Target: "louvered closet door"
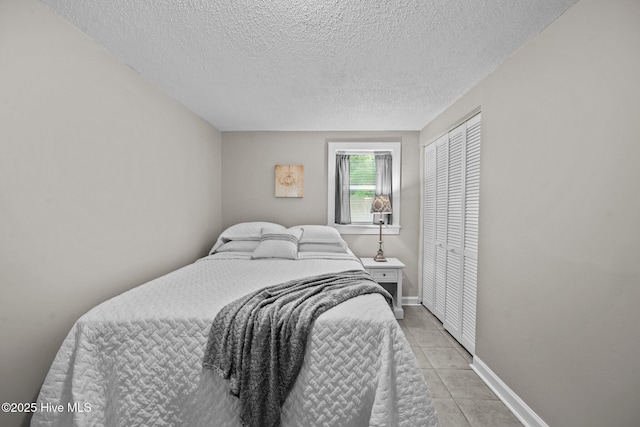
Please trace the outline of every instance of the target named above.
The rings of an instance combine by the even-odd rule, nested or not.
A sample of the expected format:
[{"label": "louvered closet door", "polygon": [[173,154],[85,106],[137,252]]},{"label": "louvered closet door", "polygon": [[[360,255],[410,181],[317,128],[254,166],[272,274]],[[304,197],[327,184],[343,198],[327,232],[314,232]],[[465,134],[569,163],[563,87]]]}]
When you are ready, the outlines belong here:
[{"label": "louvered closet door", "polygon": [[425,148],[424,154],[423,217],[423,250],[424,252],[422,281],[423,285],[423,303],[429,310],[434,311],[435,291],[436,227],[436,156],[435,143]]},{"label": "louvered closet door", "polygon": [[481,138],[480,113],[466,123],[466,137],[464,173],[465,186],[464,213],[463,285],[461,337],[460,341],[468,350],[471,354],[475,353],[476,310],[477,290],[477,271],[478,249],[480,170],[480,144]]},{"label": "louvered closet door", "polygon": [[447,197],[447,212],[446,221],[447,225],[446,248],[446,274],[445,297],[445,314],[443,322],[445,327],[454,337],[460,334],[462,313],[462,247],[463,225],[463,157],[465,128],[463,124],[449,133],[448,161],[447,182],[448,186]]},{"label": "louvered closet door", "polygon": [[424,170],[423,219],[424,234],[423,239],[423,303],[443,322],[444,328],[474,355],[475,347],[478,243],[480,159],[480,113],[425,148]]},{"label": "louvered closet door", "polygon": [[433,312],[441,321],[445,320],[446,299],[447,272],[446,268],[447,256],[446,242],[447,236],[447,221],[448,173],[448,137],[445,137],[435,143],[436,157],[436,204],[435,209],[436,213],[435,224],[435,275],[434,308]]}]

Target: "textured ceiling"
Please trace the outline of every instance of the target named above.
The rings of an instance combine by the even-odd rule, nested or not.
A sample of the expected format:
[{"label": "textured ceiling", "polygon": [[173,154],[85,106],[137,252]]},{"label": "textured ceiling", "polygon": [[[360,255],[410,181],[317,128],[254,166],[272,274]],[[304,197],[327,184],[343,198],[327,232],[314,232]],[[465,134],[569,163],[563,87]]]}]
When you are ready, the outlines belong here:
[{"label": "textured ceiling", "polygon": [[229,0],[43,0],[52,8],[151,82],[222,131],[243,130],[418,130],[477,83],[573,4],[576,0]]}]

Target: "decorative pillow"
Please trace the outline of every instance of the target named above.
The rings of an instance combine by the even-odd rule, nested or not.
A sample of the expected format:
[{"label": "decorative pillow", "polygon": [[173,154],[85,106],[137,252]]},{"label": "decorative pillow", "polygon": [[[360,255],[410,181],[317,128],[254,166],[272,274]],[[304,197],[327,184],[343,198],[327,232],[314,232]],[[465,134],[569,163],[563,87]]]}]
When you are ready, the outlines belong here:
[{"label": "decorative pillow", "polygon": [[262,228],[286,229],[284,226],[269,222],[243,222],[230,226],[221,233],[212,249],[211,249],[210,254],[212,254],[218,250],[222,245],[230,241],[260,241]]},{"label": "decorative pillow", "polygon": [[243,222],[231,226],[224,230],[220,237],[228,241],[233,240],[260,240],[261,238],[262,229],[266,228],[283,230],[287,229],[281,225],[269,222]]},{"label": "decorative pillow", "polygon": [[215,253],[228,252],[252,252],[256,249],[260,242],[255,240],[237,240],[233,241],[230,241],[223,244],[215,249]]},{"label": "decorative pillow", "polygon": [[335,228],[329,226],[319,225],[302,225],[289,228],[289,230],[294,229],[302,229],[303,233],[300,239],[300,243],[299,250],[302,252],[329,252],[348,253],[348,246],[339,233]]},{"label": "decorative pillow", "polygon": [[287,230],[263,228],[259,245],[253,252],[252,259],[269,258],[297,259],[298,251],[298,243],[303,230]]},{"label": "decorative pillow", "polygon": [[299,243],[299,252],[319,252],[342,253],[347,253],[347,249],[341,245],[337,243]]}]

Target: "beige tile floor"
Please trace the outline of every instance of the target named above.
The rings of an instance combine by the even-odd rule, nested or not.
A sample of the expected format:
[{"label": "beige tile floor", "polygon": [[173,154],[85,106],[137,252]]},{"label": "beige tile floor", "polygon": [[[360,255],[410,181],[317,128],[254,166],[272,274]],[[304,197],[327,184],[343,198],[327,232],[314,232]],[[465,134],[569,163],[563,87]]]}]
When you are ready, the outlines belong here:
[{"label": "beige tile floor", "polygon": [[470,354],[443,328],[442,323],[425,308],[421,306],[404,306],[405,318],[399,322],[411,346],[426,379],[442,427],[490,427],[523,426],[518,420],[475,373],[469,366],[472,361]]}]

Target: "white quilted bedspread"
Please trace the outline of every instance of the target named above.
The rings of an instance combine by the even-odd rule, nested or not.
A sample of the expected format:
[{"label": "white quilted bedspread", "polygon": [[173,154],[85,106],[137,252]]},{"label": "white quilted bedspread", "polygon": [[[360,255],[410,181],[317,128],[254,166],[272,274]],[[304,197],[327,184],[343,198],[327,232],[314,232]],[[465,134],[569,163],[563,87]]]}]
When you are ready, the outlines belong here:
[{"label": "white quilted bedspread", "polygon": [[[225,304],[255,289],[302,277],[363,267],[356,258],[288,260],[251,260],[241,255],[225,256],[219,253],[140,286],[99,305],[80,318],[69,332],[54,361],[39,395],[37,406],[63,405],[63,411],[37,411],[33,417],[31,426],[240,426],[237,399],[230,395],[227,383],[210,370],[203,369],[201,364],[212,320]],[[348,301],[322,314],[313,325],[303,366],[295,385],[283,408],[283,426],[437,426],[438,422],[423,375],[411,350],[389,307],[380,295],[364,295]],[[69,411],[69,403],[90,411]]]}]

